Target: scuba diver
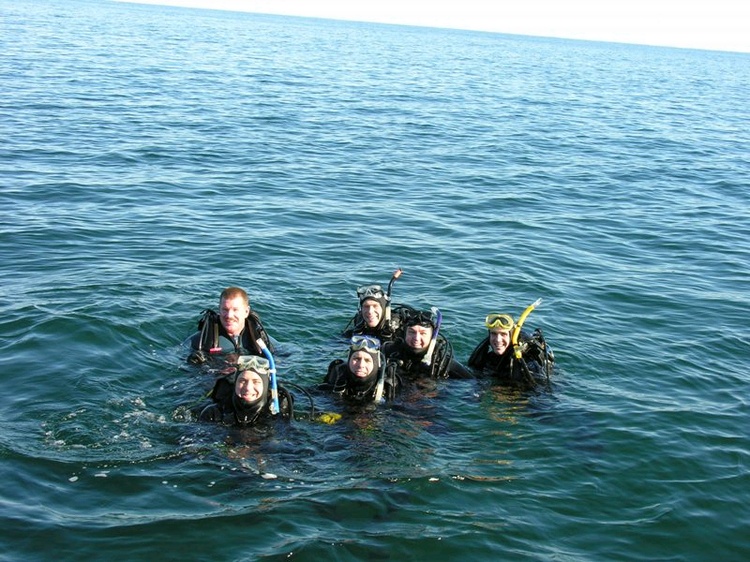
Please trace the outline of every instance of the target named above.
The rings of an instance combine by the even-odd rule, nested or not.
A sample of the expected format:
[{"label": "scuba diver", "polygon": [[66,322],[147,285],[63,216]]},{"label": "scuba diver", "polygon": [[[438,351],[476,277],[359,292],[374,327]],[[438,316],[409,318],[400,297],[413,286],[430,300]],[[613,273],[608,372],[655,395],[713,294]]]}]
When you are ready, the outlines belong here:
[{"label": "scuba diver", "polygon": [[195,365],[205,363],[213,356],[225,356],[230,353],[238,355],[252,355],[263,356],[263,352],[257,342],[260,338],[273,352],[273,345],[257,313],[250,308],[249,298],[245,290],[238,287],[228,287],[222,291],[219,301],[219,312],[209,309],[203,311],[203,315],[198,324],[198,331],[186,340],[192,350],[187,361]]},{"label": "scuba diver", "polygon": [[429,311],[405,307],[402,320],[403,324],[400,337],[385,346],[383,350],[387,361],[387,371],[392,370],[404,380],[414,380],[422,378],[442,379],[447,378],[473,378],[473,374],[453,358],[453,346],[440,330],[443,315],[435,306]]},{"label": "scuba diver", "polygon": [[356,289],[359,302],[359,307],[356,313],[350,320],[342,333],[343,337],[349,339],[354,335],[365,335],[372,336],[384,343],[393,340],[400,329],[404,305],[391,305],[391,298],[393,283],[402,275],[402,269],[397,269],[393,274],[386,291],[379,285],[362,286]]},{"label": "scuba diver", "polygon": [[287,390],[280,386],[274,389],[275,377],[275,369],[268,359],[252,355],[239,357],[235,372],[218,378],[209,396],[212,402],[197,410],[198,421],[222,422],[226,425],[253,426],[264,420],[268,420],[278,416],[285,420],[292,420],[294,399]]},{"label": "scuba diver", "polygon": [[386,365],[382,354],[380,341],[376,338],[365,335],[353,335],[350,341],[348,360],[337,359],[331,362],[324,380],[318,389],[340,395],[349,401],[359,403],[389,401],[393,400],[401,386],[400,380],[395,373],[386,374]]},{"label": "scuba diver", "polygon": [[486,316],[485,325],[488,330],[488,336],[473,350],[467,365],[482,375],[489,376],[503,384],[528,389],[532,389],[543,383],[548,385],[554,366],[554,353],[544,339],[541,329],[537,328],[533,333],[520,330],[528,314],[542,301],[539,299],[525,310],[516,323],[509,314],[492,313]]}]

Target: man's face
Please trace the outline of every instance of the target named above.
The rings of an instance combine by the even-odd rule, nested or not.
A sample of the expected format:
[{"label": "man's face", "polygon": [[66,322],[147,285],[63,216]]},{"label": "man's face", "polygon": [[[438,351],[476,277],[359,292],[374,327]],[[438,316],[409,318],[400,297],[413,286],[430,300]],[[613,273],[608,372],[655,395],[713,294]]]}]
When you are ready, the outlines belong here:
[{"label": "man's face", "polygon": [[261,397],[264,390],[264,382],[260,375],[251,370],[247,370],[238,375],[235,384],[235,392],[239,398],[247,402],[252,402]]},{"label": "man's face", "polygon": [[246,319],[248,318],[250,311],[249,307],[242,297],[239,296],[231,298],[223,299],[220,304],[220,318],[222,324],[230,336],[236,336],[240,334],[244,328]]},{"label": "man's face", "polygon": [[415,325],[407,327],[405,335],[405,343],[416,353],[426,350],[429,344],[433,331],[430,326]]},{"label": "man's face", "polygon": [[509,347],[511,340],[510,331],[496,330],[490,331],[489,340],[490,347],[496,355],[502,355]]},{"label": "man's face", "polygon": [[349,369],[354,375],[360,378],[366,378],[373,371],[374,364],[372,356],[368,352],[361,350],[351,354],[349,361]]},{"label": "man's face", "polygon": [[373,328],[377,326],[382,318],[383,312],[382,306],[376,300],[368,299],[363,302],[361,307],[363,319],[368,327]]}]

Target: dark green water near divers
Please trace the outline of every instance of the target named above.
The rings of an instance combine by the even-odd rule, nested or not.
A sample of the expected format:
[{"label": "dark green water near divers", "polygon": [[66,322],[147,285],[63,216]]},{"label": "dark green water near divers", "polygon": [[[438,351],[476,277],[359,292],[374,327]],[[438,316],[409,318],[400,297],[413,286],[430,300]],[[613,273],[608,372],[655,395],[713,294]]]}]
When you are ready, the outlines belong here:
[{"label": "dark green water near divers", "polygon": [[[0,560],[62,560],[741,560],[750,557],[749,331],[750,280],[750,57],[746,55],[132,5],[101,1],[1,2],[0,174],[0,459]],[[395,301],[443,310],[444,328],[462,362],[485,333],[482,319],[491,310],[517,314],[542,297],[526,325],[542,328],[558,359],[551,391],[523,394],[479,381],[446,381],[424,399],[385,407],[329,425],[304,419],[306,399],[298,397],[299,420],[265,435],[192,422],[182,409],[208,390],[209,380],[185,366],[182,342],[225,285],[243,285],[279,346],[279,379],[313,388],[345,348],[337,336],[355,309],[357,285],[387,282],[396,266],[405,271],[394,287]],[[315,400],[320,411],[339,409],[334,401]]]}]

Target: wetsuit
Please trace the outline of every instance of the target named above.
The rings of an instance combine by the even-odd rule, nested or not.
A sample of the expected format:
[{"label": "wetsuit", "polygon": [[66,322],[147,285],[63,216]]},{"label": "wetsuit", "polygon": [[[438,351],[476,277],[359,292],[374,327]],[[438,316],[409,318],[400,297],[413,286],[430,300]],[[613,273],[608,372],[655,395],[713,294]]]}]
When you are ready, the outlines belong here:
[{"label": "wetsuit", "polygon": [[[337,394],[353,402],[374,402],[380,373],[380,368],[364,379],[357,378],[350,370],[347,362],[339,359],[330,363],[328,370],[323,382],[319,387],[320,390]],[[387,401],[393,400],[401,386],[400,380],[396,374],[384,372],[383,392],[382,397]]]},{"label": "wetsuit", "polygon": [[464,379],[473,377],[473,373],[454,359],[452,345],[442,334],[438,334],[435,343],[432,360],[428,365],[422,361],[426,354],[426,350],[416,354],[400,337],[383,348],[389,368],[404,380],[413,380],[421,378],[431,378],[435,379],[454,378]]},{"label": "wetsuit", "polygon": [[405,305],[392,305],[389,321],[384,314],[377,326],[373,327],[366,326],[360,309],[349,322],[342,334],[344,338],[348,339],[355,335],[366,335],[376,337],[383,343],[393,341],[403,328],[403,315],[412,308]]},{"label": "wetsuit", "polygon": [[256,340],[260,337],[273,354],[275,350],[271,340],[262,324],[258,315],[252,310],[246,320],[244,329],[239,336],[233,337],[229,335],[221,322],[218,314],[212,310],[206,310],[198,325],[199,331],[188,338],[189,347],[193,350],[187,360],[195,364],[201,364],[206,362],[210,356],[226,356],[227,354],[264,356],[261,350],[257,345]]},{"label": "wetsuit", "polygon": [[546,343],[540,329],[531,334],[522,331],[519,338],[519,344],[523,350],[521,360],[515,358],[513,346],[509,345],[505,352],[501,355],[495,354],[489,344],[489,335],[473,350],[467,365],[473,369],[481,376],[488,376],[503,384],[524,388],[533,388],[540,384],[548,382],[553,369],[554,355],[551,349]]},{"label": "wetsuit", "polygon": [[[233,374],[218,378],[210,395],[212,402],[198,409],[197,416],[199,421],[219,422],[227,425],[250,426],[275,417],[271,411],[271,402],[269,398],[268,375],[260,375],[264,382],[264,391],[260,398],[252,402],[246,402],[237,395],[234,390],[236,375]],[[279,405],[281,418],[287,420],[291,418],[293,410],[293,398],[291,394],[279,386]]]}]

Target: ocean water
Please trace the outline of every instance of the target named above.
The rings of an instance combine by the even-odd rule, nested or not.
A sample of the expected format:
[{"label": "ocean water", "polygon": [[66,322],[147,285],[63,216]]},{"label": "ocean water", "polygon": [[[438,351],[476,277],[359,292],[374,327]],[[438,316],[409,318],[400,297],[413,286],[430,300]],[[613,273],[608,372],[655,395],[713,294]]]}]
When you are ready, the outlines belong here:
[{"label": "ocean water", "polygon": [[[698,561],[750,559],[750,330],[750,55],[136,5],[96,0],[0,1],[0,380],[0,560],[418,560]],[[305,394],[297,392],[297,421],[264,434],[195,423],[184,412],[210,388],[210,377],[185,366],[182,342],[225,285],[243,285],[279,348],[279,378],[312,389],[344,347],[337,336],[355,310],[357,285],[386,282],[398,266],[405,271],[394,287],[395,301],[441,308],[457,358],[463,362],[484,335],[482,319],[491,310],[517,314],[541,297],[526,326],[542,328],[556,353],[557,368],[550,391],[523,394],[479,381],[443,381],[424,397],[349,416],[332,425],[316,422]],[[341,411],[338,403],[315,395],[316,411]]]}]

